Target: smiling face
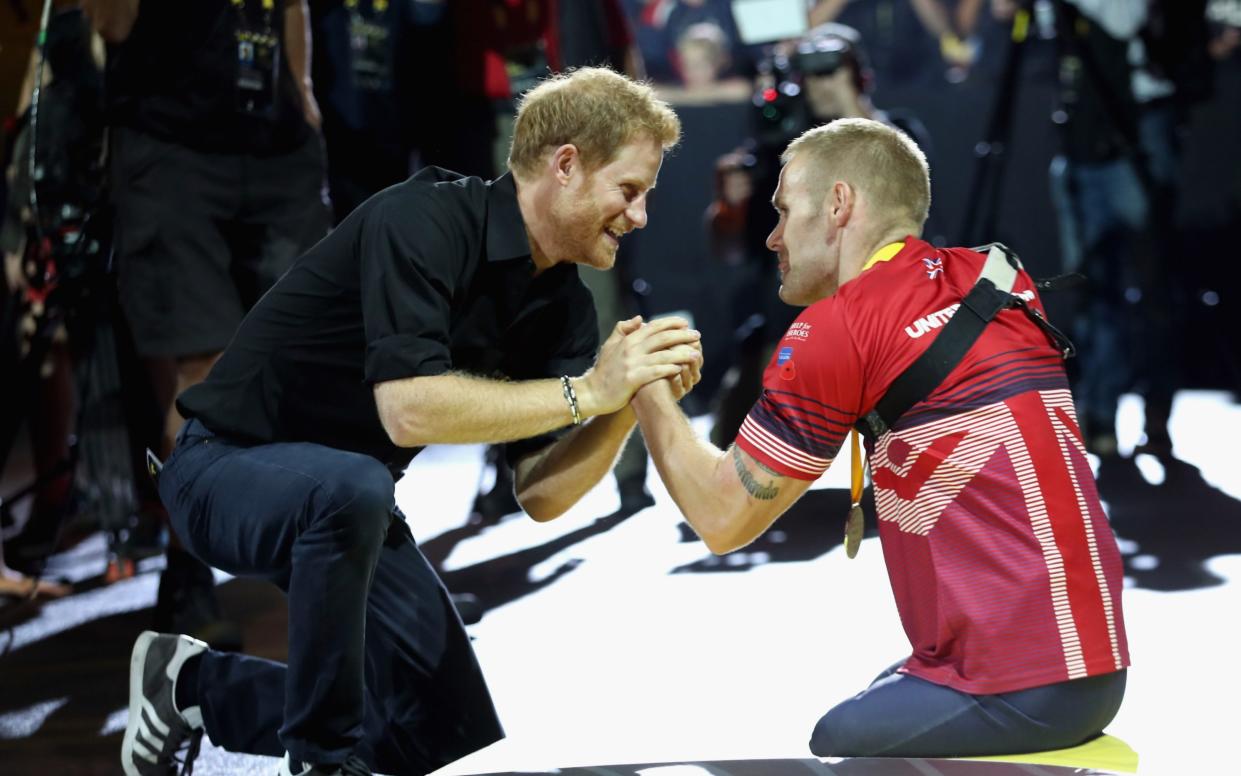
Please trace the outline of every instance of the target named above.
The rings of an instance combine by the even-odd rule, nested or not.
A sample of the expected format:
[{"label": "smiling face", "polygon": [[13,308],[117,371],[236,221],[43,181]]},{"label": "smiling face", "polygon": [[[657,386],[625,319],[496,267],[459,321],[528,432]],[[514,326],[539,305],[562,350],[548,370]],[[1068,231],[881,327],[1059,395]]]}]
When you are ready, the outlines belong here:
[{"label": "smiling face", "polygon": [[807,160],[795,157],[782,170],[772,203],[779,215],[778,223],[767,239],[767,247],[777,254],[781,277],[780,298],[787,304],[805,306],[835,293],[837,286],[838,251],[832,251],[833,226],[827,212],[828,204],[826,195],[809,180]]},{"label": "smiling face", "polygon": [[654,188],[663,157],[663,148],[656,140],[639,138],[624,144],[613,160],[593,170],[583,168],[580,157],[570,160],[566,180],[553,202],[549,218],[556,243],[551,252],[557,259],[571,261],[600,269],[610,269],[614,264],[620,239],[631,230],[643,228],[647,222],[647,194]]}]

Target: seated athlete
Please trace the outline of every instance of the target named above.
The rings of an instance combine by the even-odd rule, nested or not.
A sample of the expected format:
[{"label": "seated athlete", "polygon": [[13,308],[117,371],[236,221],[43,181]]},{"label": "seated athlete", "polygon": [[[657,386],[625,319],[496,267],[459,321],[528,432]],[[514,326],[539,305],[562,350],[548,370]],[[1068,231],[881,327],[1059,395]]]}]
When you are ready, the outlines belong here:
[{"label": "seated athlete", "polygon": [[[828,711],[814,728],[809,747],[816,755],[932,757],[1016,753],[1073,746],[1098,735],[1120,708],[1129,658],[1121,608],[1122,569],[1118,548],[1096,492],[1063,367],[1063,348],[1051,334],[1030,276],[999,254],[1008,279],[989,289],[1008,305],[995,314],[953,369],[906,411],[867,437],[881,540],[893,593],[913,654],[882,672],[865,690]],[[990,262],[977,250],[935,247],[918,239],[930,205],[929,172],[923,154],[907,136],[873,120],[844,118],[805,133],[789,145],[773,202],[780,218],[766,245],[778,255],[784,302],[809,306],[787,330],[765,372],[763,391],[727,452],[698,439],[675,402],[675,388],[660,380],[639,390],[632,402],[657,468],[688,522],[717,555],[743,547],[764,532],[831,465],[851,427],[870,415],[898,377],[925,352],[953,317],[972,314],[960,304]]]}]

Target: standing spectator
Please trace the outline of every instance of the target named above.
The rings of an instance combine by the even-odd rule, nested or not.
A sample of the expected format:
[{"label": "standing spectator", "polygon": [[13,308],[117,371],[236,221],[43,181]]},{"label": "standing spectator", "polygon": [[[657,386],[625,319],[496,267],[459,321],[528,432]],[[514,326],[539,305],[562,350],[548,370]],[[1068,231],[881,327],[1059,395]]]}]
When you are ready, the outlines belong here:
[{"label": "standing spectator", "polygon": [[[205,0],[183,3],[124,0],[84,0],[85,9],[109,46],[107,81],[112,139],[111,180],[116,219],[116,245],[121,301],[140,355],[147,362],[164,425],[161,453],[168,454],[182,419],[173,403],[174,396],[204,378],[250,307],[289,266],[294,258],[326,233],[330,218],[322,196],[323,162],[318,131],[319,115],[310,80],[306,0]],[[157,627],[195,632],[218,617],[211,570],[181,550],[171,541],[156,610]]]},{"label": "standing spectator", "polygon": [[432,106],[420,103],[418,89],[423,76],[415,59],[419,41],[417,35],[442,23],[445,9],[443,3],[393,2],[386,0],[311,0],[309,7],[313,41],[312,72],[314,92],[322,113],[322,129],[327,160],[327,178],[335,219],[337,223],[375,192],[404,180],[411,173],[411,158],[417,144],[416,125],[419,110],[426,111]]},{"label": "standing spectator", "polygon": [[1149,208],[1143,233],[1149,236],[1148,247],[1139,254],[1138,282],[1142,295],[1138,334],[1135,387],[1145,398],[1144,433],[1137,451],[1170,456],[1172,444],[1167,426],[1175,390],[1181,387],[1185,371],[1171,336],[1184,328],[1183,313],[1188,302],[1186,265],[1175,258],[1184,249],[1176,223],[1181,184],[1182,141],[1187,131],[1190,108],[1212,95],[1215,69],[1210,57],[1205,0],[1150,0],[1147,20],[1136,41],[1131,43],[1127,54],[1134,69],[1130,83],[1138,107],[1137,148],[1131,164],[1145,166],[1140,171]]},{"label": "standing spectator", "polygon": [[1170,453],[1167,421],[1180,372],[1170,337],[1174,309],[1174,215],[1179,172],[1179,136],[1187,105],[1210,92],[1204,3],[1149,3],[1144,0],[1070,0],[1056,7],[1060,106],[1056,116],[1062,131],[1062,148],[1051,167],[1053,200],[1059,217],[1063,259],[1067,270],[1082,272],[1090,282],[1074,329],[1083,354],[1075,386],[1083,432],[1090,450],[1104,456],[1116,453],[1115,418],[1121,393],[1135,386],[1146,398],[1145,451]]}]

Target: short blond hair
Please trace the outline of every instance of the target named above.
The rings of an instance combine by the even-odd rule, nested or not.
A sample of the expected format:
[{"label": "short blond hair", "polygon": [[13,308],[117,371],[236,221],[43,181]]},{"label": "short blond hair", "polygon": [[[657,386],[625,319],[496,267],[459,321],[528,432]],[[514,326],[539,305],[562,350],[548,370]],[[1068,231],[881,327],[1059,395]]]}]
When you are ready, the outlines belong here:
[{"label": "short blond hair", "polygon": [[797,155],[804,155],[813,166],[805,171],[815,190],[824,190],[836,180],[847,182],[865,193],[881,214],[885,226],[910,223],[921,229],[927,217],[931,199],[929,169],[924,153],[908,135],[881,122],[860,118],[843,118],[809,130],[791,142],[780,158],[786,164]]},{"label": "short blond hair", "polygon": [[534,176],[547,152],[565,144],[576,145],[587,169],[594,169],[613,160],[623,145],[636,138],[648,137],[666,150],[677,144],[682,125],[671,107],[657,97],[649,85],[634,81],[607,68],[582,68],[549,78],[523,95],[518,108],[508,162],[509,167],[520,176]]}]

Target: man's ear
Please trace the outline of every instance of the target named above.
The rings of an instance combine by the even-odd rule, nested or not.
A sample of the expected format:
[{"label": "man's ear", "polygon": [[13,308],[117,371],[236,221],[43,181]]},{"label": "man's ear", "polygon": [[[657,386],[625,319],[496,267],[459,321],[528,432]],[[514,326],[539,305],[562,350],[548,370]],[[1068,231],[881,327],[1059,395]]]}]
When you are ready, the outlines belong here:
[{"label": "man's ear", "polygon": [[837,228],[846,225],[851,217],[856,202],[857,192],[851,185],[843,181],[836,181],[828,192],[825,205],[832,222]]},{"label": "man's ear", "polygon": [[551,156],[550,163],[554,177],[560,185],[567,185],[573,174],[579,172],[581,164],[580,152],[574,144],[563,144],[556,149]]}]

